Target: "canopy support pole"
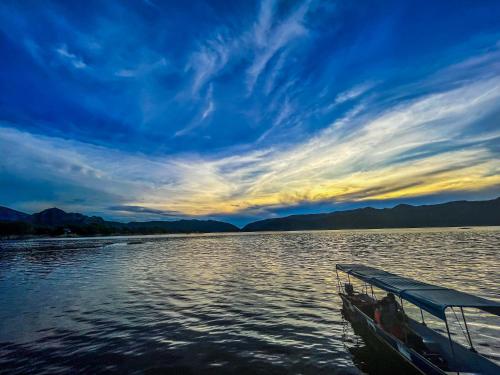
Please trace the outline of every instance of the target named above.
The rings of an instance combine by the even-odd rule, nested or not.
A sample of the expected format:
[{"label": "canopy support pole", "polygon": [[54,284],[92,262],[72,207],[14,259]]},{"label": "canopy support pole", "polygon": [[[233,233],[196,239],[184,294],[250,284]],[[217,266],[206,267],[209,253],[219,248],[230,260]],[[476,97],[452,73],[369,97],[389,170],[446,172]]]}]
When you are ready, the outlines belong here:
[{"label": "canopy support pole", "polygon": [[464,307],[460,307],[461,312],[464,322],[467,334],[468,340],[469,340],[470,348],[473,352],[477,352],[476,351],[473,345],[468,327],[464,313],[463,308]]},{"label": "canopy support pole", "polygon": [[338,291],[340,294],[342,290],[341,287],[340,279],[337,268],[336,270],[337,283]]},{"label": "canopy support pole", "polygon": [[423,311],[421,308],[420,310],[422,322],[422,323],[425,327],[426,325],[424,318]]},{"label": "canopy support pole", "polygon": [[445,315],[445,319],[444,319],[448,336],[449,340],[450,347],[453,359],[455,360],[455,354],[453,346],[453,342],[451,336],[448,324],[446,316]]},{"label": "canopy support pole", "polygon": [[372,297],[373,298],[375,299],[374,290],[373,292],[373,287],[370,283],[370,285]]}]

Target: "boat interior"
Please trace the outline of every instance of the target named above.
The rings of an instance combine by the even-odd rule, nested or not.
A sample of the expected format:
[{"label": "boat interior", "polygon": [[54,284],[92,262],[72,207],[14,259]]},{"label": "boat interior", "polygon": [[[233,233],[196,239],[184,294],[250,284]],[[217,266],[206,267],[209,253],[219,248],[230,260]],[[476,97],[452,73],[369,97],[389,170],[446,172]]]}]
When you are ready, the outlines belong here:
[{"label": "boat interior", "polygon": [[[463,308],[474,308],[500,317],[500,302],[484,298],[449,288],[420,281],[361,264],[336,264],[339,293],[345,301],[349,301],[364,319],[379,327],[384,334],[375,333],[382,340],[387,340],[384,335],[395,340],[402,356],[407,349],[428,363],[431,363],[445,373],[466,374],[500,374],[500,367],[476,351],[468,327]],[[451,309],[454,314],[466,337],[467,347],[455,341],[449,328],[449,324],[446,312]],[[437,330],[433,330],[425,324],[423,312],[424,310],[445,324],[447,336],[443,335]],[[422,317],[421,322],[411,318],[407,314],[407,309],[403,308],[403,302],[419,309]],[[373,287],[383,290],[387,293],[387,300],[378,301],[373,291]],[[350,276],[364,284],[361,293],[354,291]],[[348,284],[342,285],[339,275],[339,270],[347,275]],[[454,308],[459,309],[463,320],[464,328],[460,323]],[[395,296],[400,297],[401,305],[396,302]],[[371,295],[367,294],[369,285],[371,290]]]},{"label": "boat interior", "polygon": [[[469,373],[480,374],[491,374],[496,373],[498,367],[494,364],[474,351],[451,340],[453,346],[450,345],[450,340],[446,337],[426,326],[426,324],[415,320],[405,315],[404,321],[405,329],[404,337],[398,338],[392,335],[396,339],[401,341],[406,347],[411,349],[438,367],[445,372],[465,374]],[[377,299],[365,293],[352,292],[348,294],[343,295],[364,314],[366,319],[370,319],[376,325],[374,316]]]}]

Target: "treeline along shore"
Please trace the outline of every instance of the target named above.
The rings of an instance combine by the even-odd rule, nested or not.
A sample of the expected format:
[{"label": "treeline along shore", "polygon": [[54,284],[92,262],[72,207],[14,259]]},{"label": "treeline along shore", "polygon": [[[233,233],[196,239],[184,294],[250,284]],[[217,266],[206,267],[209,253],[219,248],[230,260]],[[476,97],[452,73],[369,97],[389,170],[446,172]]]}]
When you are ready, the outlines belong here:
[{"label": "treeline along shore", "polygon": [[123,235],[181,233],[207,233],[230,232],[315,230],[430,227],[500,226],[500,197],[492,200],[478,201],[457,201],[440,204],[416,206],[400,204],[392,208],[376,209],[371,207],[320,214],[297,215],[256,221],[246,225],[241,229],[232,224],[214,220],[186,220],[135,222],[124,223],[104,220],[100,217],[66,212],[57,208],[52,208],[33,214],[29,214],[0,206],[0,237],[48,236],[64,236]]},{"label": "treeline along shore", "polygon": [[239,228],[231,224],[213,220],[187,220],[165,221],[134,222],[124,223],[105,220],[96,216],[88,216],[77,213],[69,213],[57,208],[51,208],[31,215],[0,206],[0,236],[70,236],[115,235],[157,234],[174,233],[196,233],[219,232],[238,232]]}]

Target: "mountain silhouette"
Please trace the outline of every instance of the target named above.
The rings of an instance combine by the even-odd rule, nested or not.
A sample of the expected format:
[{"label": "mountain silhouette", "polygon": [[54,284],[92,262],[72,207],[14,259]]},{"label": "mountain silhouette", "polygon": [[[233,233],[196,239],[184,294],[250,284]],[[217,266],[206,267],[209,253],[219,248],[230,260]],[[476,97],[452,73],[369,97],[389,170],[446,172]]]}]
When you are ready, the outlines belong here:
[{"label": "mountain silhouette", "polygon": [[[392,208],[376,209],[371,207],[328,213],[290,216],[256,221],[246,225],[241,231],[284,231],[307,230],[350,229],[429,227],[493,226],[500,225],[500,197],[492,200],[482,201],[457,201],[440,204],[416,206],[401,204]],[[214,220],[188,220],[133,222],[125,223],[108,221],[96,216],[88,216],[78,213],[68,213],[58,208],[50,208],[31,215],[5,207],[0,206],[0,236],[21,235],[59,235],[64,234],[87,235],[186,233],[236,232],[241,230],[232,224]]]},{"label": "mountain silhouette", "polygon": [[31,215],[22,212],[11,209],[6,207],[0,206],[0,221],[24,221],[29,220],[30,216]]},{"label": "mountain silhouette", "polygon": [[420,227],[447,227],[500,225],[500,197],[495,199],[486,201],[457,201],[433,205],[414,206],[405,204],[398,205],[393,208],[376,209],[371,207],[321,214],[296,215],[280,218],[262,220],[250,223],[244,227],[242,231],[282,231],[305,230],[350,229],[391,228]]},{"label": "mountain silhouette", "polygon": [[88,216],[78,213],[68,213],[56,207],[50,208],[31,215],[5,207],[0,207],[0,236],[19,235],[58,235],[65,234],[88,235],[135,234],[187,233],[216,232],[232,232],[239,231],[238,227],[228,223],[212,220],[188,220],[166,221],[135,222],[125,223],[107,221],[100,217],[94,216]]},{"label": "mountain silhouette", "polygon": [[105,222],[102,218],[94,216],[90,217],[82,214],[76,213],[67,213],[57,207],[47,209],[35,214],[31,215],[31,222],[35,224],[46,225],[50,226],[71,225],[77,225],[97,223],[103,223]]}]

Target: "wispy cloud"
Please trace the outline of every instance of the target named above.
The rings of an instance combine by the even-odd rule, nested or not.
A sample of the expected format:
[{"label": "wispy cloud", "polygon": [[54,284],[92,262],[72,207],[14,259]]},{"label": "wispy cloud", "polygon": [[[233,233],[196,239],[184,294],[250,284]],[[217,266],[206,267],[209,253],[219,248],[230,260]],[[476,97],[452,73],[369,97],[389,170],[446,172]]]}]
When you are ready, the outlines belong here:
[{"label": "wispy cloud", "polygon": [[175,137],[183,136],[191,132],[195,129],[203,125],[204,122],[207,121],[212,114],[215,110],[215,105],[213,95],[213,85],[210,85],[207,91],[205,98],[205,103],[204,107],[198,115],[192,120],[190,124],[175,133],[174,136]]},{"label": "wispy cloud", "polygon": [[213,87],[212,85],[209,89],[207,96],[206,102],[206,106],[201,115],[201,121],[203,121],[209,117],[214,111],[215,110],[215,106],[213,98]]},{"label": "wispy cloud", "polygon": [[[10,157],[0,163],[2,171],[15,174],[29,167],[33,180],[50,178],[62,185],[77,182],[90,189],[106,192],[107,196],[121,197],[118,206],[133,206],[160,212],[173,212],[189,215],[237,214],[243,212],[304,202],[329,201],[353,201],[402,197],[412,197],[440,192],[471,191],[500,186],[500,168],[498,150],[487,145],[500,140],[497,131],[486,131],[474,139],[467,139],[463,136],[481,120],[494,112],[500,96],[500,81],[496,78],[471,84],[442,93],[429,95],[388,109],[383,114],[364,112],[338,120],[319,134],[293,147],[264,150],[220,158],[195,156],[151,158],[54,138],[38,136],[3,127],[0,133],[0,145]],[[86,201],[93,201],[90,193]]]},{"label": "wispy cloud", "polygon": [[87,67],[87,64],[84,62],[82,58],[73,53],[69,52],[68,47],[65,45],[61,45],[61,46],[55,49],[55,50],[60,57],[66,62],[72,66],[77,69],[83,69]]},{"label": "wispy cloud", "polygon": [[191,94],[197,94],[201,88],[202,89],[204,85],[216,76],[226,65],[228,63],[231,56],[239,46],[239,39],[232,39],[228,40],[223,33],[218,33],[212,38],[207,40],[200,48],[192,54],[186,67],[186,71],[193,71],[193,80],[191,88]]},{"label": "wispy cloud", "polygon": [[178,212],[172,211],[162,210],[139,206],[121,205],[116,206],[111,206],[107,208],[108,210],[134,214],[150,214],[157,215],[163,217],[170,217],[174,218],[183,217],[184,215]]},{"label": "wispy cloud", "polygon": [[252,65],[247,69],[247,87],[250,94],[252,92],[257,81],[269,62],[275,54],[293,40],[307,33],[307,28],[303,25],[304,18],[307,12],[310,2],[305,2],[294,11],[290,16],[273,26],[273,15],[275,11],[275,6],[273,1],[262,1],[260,13],[254,31],[254,48],[255,54]]},{"label": "wispy cloud", "polygon": [[141,77],[150,73],[157,69],[163,69],[168,67],[168,62],[163,56],[157,60],[152,62],[143,62],[137,66],[130,68],[122,68],[115,72],[115,76],[127,78],[132,78]]},{"label": "wispy cloud", "polygon": [[275,83],[282,73],[283,68],[285,64],[286,59],[289,55],[284,51],[280,53],[278,58],[272,69],[269,74],[266,80],[264,88],[265,95],[269,95],[275,87]]},{"label": "wispy cloud", "polygon": [[285,19],[274,19],[277,6],[276,2],[272,0],[263,0],[260,4],[260,9],[256,20],[250,29],[240,31],[236,35],[226,29],[221,29],[204,41],[201,45],[190,57],[185,70],[194,72],[191,87],[191,93],[197,94],[205,85],[216,77],[232,62],[251,61],[246,70],[246,81],[248,93],[252,92],[257,81],[275,55],[281,52],[282,56],[275,65],[275,70],[268,81],[266,86],[268,91],[279,73],[279,69],[284,65],[286,55],[283,51],[293,40],[307,34],[307,28],[304,24],[304,20],[310,5],[310,1],[306,1],[295,9]]},{"label": "wispy cloud", "polygon": [[368,82],[366,83],[360,84],[352,88],[337,95],[334,101],[334,104],[340,104],[350,100],[356,99],[374,87],[374,83],[372,82]]}]

